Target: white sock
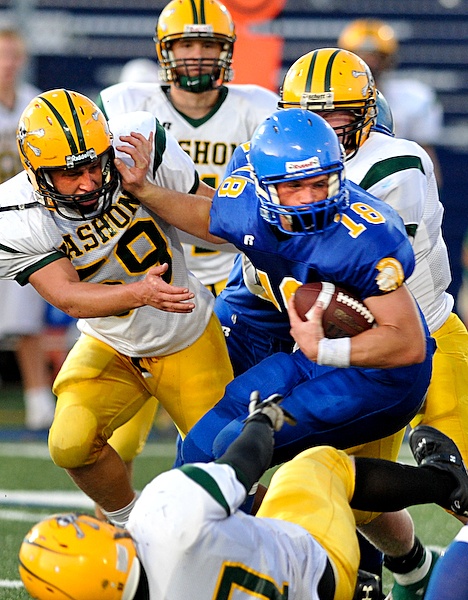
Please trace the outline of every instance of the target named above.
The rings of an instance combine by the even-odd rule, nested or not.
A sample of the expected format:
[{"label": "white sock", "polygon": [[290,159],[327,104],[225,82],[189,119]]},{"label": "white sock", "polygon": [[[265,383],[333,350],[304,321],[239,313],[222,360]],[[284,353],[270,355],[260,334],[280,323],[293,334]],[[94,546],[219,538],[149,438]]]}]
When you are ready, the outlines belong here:
[{"label": "white sock", "polygon": [[43,387],[39,388],[34,388],[24,391],[25,419],[26,428],[34,429],[44,429],[49,428],[53,420],[55,408],[55,398],[49,387]]},{"label": "white sock", "polygon": [[125,528],[129,518],[131,512],[135,504],[139,494],[135,494],[133,500],[126,506],[122,508],[115,511],[105,511],[101,506],[101,510],[104,516],[113,524],[121,528]]},{"label": "white sock", "polygon": [[432,554],[426,547],[425,552],[425,557],[423,562],[421,566],[408,573],[403,574],[399,573],[395,573],[393,574],[395,581],[399,584],[403,586],[407,586],[422,580],[427,574],[430,568],[432,561]]}]

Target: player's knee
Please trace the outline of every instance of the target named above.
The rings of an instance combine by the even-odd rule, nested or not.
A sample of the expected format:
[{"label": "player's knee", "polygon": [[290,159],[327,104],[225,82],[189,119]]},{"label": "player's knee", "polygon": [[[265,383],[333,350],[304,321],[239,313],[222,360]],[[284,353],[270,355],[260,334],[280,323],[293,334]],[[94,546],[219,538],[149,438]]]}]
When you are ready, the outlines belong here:
[{"label": "player's knee", "polygon": [[80,406],[68,406],[57,413],[49,434],[48,442],[50,455],[53,461],[57,466],[68,469],[80,467],[95,461],[97,457],[97,423],[95,415],[87,408]]}]

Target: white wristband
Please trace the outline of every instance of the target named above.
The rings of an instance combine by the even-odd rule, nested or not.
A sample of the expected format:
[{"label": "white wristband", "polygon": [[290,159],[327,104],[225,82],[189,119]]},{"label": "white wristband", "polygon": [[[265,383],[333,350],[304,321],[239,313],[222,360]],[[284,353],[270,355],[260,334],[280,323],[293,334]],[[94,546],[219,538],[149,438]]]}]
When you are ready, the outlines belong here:
[{"label": "white wristband", "polygon": [[317,364],[342,368],[350,367],[351,342],[351,338],[347,337],[334,339],[323,338],[319,341],[318,345]]}]

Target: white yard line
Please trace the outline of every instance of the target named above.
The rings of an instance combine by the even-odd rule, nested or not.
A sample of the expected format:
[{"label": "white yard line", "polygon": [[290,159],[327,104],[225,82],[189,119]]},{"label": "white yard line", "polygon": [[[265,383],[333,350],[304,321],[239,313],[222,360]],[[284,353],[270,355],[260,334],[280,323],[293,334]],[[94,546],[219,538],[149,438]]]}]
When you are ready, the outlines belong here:
[{"label": "white yard line", "polygon": [[[37,521],[37,515],[30,519],[31,514],[17,509],[21,508],[28,509],[40,509],[56,511],[63,510],[93,510],[94,504],[85,494],[79,491],[70,491],[48,490],[40,491],[0,489],[0,520]],[[51,460],[46,443],[0,443],[0,457],[12,457]],[[143,458],[173,458],[175,454],[175,443],[153,443],[147,444],[142,454]],[[6,509],[15,509],[10,511]]]},{"label": "white yard line", "polygon": [[[16,457],[42,459],[50,460],[48,448],[46,443],[11,443],[0,443],[0,456],[9,457]],[[150,443],[146,445],[141,455],[143,457],[166,458],[170,458],[175,456],[175,443],[167,442],[161,443]]]},{"label": "white yard line", "polygon": [[0,521],[6,521],[25,522],[33,524],[39,521],[42,517],[50,516],[45,514],[45,512],[42,516],[40,512],[28,512],[23,510],[9,509],[4,509],[0,508]]},{"label": "white yard line", "polygon": [[77,491],[56,491],[52,490],[40,491],[8,490],[0,490],[0,506],[22,506],[30,508],[43,508],[47,509],[54,508],[83,509],[92,509],[94,504],[84,493]]},{"label": "white yard line", "polygon": [[24,587],[21,581],[17,580],[4,580],[0,579],[0,588],[12,588],[16,589]]}]

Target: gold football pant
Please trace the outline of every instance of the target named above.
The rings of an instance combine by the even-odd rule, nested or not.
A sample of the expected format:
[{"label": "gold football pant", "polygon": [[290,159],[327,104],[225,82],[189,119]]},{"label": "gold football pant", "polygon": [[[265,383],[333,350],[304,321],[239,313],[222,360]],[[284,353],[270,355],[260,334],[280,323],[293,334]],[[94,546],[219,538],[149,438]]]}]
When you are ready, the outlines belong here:
[{"label": "gold football pant", "polygon": [[130,462],[143,448],[154,419],[157,401],[164,407],[181,433],[185,434],[223,395],[225,387],[233,376],[224,338],[217,316],[213,315],[205,331],[199,339],[188,348],[167,356],[135,359],[122,355],[108,345],[88,335],[82,335],[69,353],[54,383],[54,393],[58,396],[55,417],[49,436],[49,451],[54,462],[63,468],[70,469],[94,463],[104,445],[113,436],[112,444],[125,462]]},{"label": "gold football pant", "polygon": [[[432,376],[425,401],[419,414],[411,421],[410,426],[414,427],[420,424],[429,425],[443,432],[456,443],[466,464],[468,465],[468,333],[465,326],[456,314],[452,313],[444,324],[432,336],[436,340],[437,348],[434,355]],[[396,461],[399,453],[404,434],[403,430],[394,435],[368,444],[345,450],[350,455],[379,458]],[[355,516],[358,524],[364,524],[374,519],[378,514],[355,511]]]},{"label": "gold football pant", "polygon": [[411,422],[412,427],[422,423],[433,427],[441,431],[453,440],[461,452],[464,461],[468,466],[468,333],[465,326],[456,314],[452,313],[443,326],[432,335],[436,341],[437,347],[433,360],[433,368],[432,377],[426,400],[419,414]]},{"label": "gold football pant", "polygon": [[328,446],[323,446],[304,451],[278,469],[273,476],[269,488],[256,516],[279,519],[298,524],[308,531],[317,542],[325,549],[334,568],[336,583],[336,591],[334,600],[347,600],[353,597],[356,581],[359,562],[359,547],[356,535],[356,523],[349,503],[354,493],[355,475],[353,460],[345,453]]}]

